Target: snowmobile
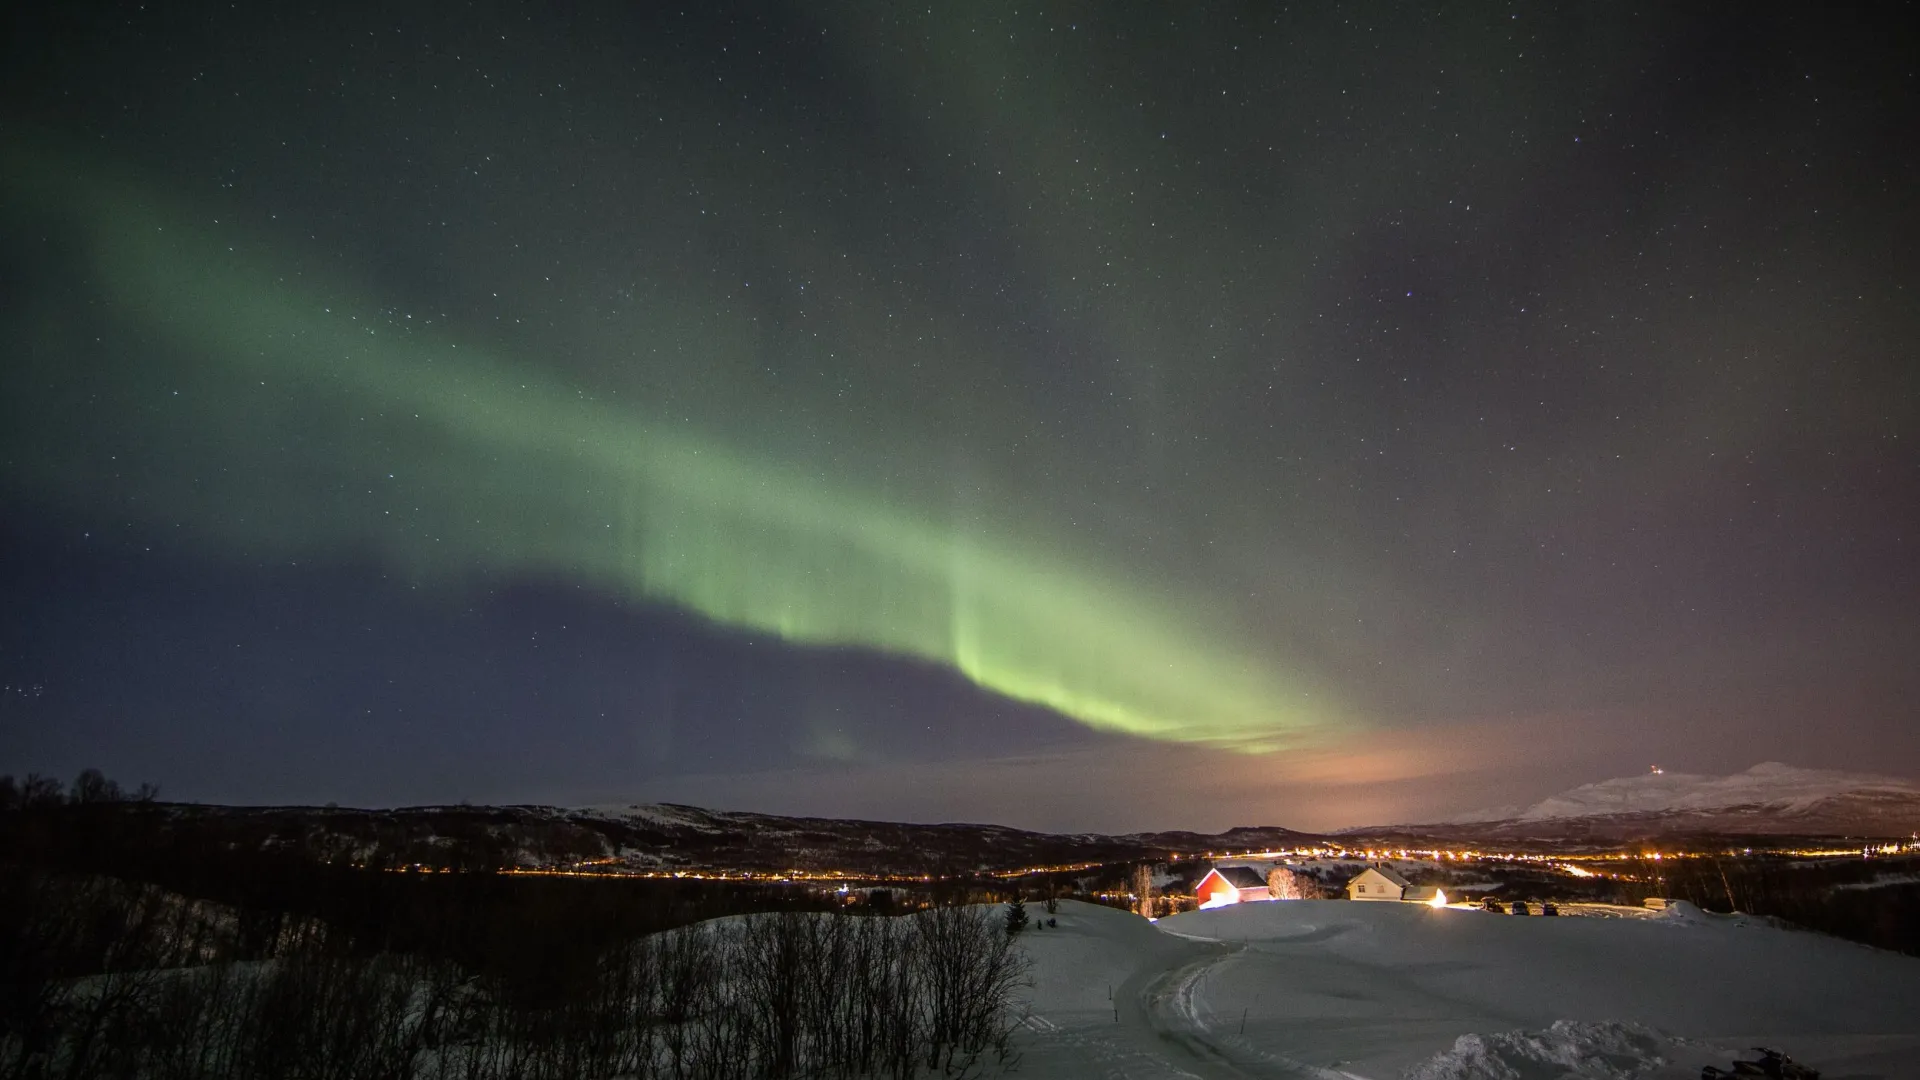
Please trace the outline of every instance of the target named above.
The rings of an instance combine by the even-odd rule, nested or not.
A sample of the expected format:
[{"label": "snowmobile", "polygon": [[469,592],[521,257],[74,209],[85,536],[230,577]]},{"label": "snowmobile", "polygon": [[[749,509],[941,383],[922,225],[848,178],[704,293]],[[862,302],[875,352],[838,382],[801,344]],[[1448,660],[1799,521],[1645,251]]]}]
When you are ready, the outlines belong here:
[{"label": "snowmobile", "polygon": [[1754,1051],[1762,1056],[1757,1060],[1735,1060],[1731,1070],[1725,1070],[1713,1065],[1703,1066],[1700,1080],[1719,1080],[1723,1078],[1760,1077],[1769,1080],[1820,1080],[1820,1072],[1793,1061],[1791,1057],[1780,1051],[1764,1047],[1754,1047]]}]

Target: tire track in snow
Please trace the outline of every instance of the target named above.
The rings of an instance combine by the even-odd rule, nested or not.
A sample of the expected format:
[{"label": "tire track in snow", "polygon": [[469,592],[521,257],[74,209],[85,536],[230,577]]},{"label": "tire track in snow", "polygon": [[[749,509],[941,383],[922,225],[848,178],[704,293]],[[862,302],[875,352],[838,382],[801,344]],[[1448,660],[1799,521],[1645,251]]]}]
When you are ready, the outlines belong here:
[{"label": "tire track in snow", "polygon": [[1349,1080],[1350,1074],[1294,1062],[1247,1046],[1244,1039],[1211,1029],[1206,1009],[1198,996],[1212,970],[1245,951],[1245,943],[1211,943],[1205,954],[1171,970],[1141,972],[1122,986],[1128,1008],[1122,1008],[1121,1024],[1152,1036],[1167,1051],[1166,1062],[1177,1074],[1203,1080],[1258,1080],[1274,1077]]}]

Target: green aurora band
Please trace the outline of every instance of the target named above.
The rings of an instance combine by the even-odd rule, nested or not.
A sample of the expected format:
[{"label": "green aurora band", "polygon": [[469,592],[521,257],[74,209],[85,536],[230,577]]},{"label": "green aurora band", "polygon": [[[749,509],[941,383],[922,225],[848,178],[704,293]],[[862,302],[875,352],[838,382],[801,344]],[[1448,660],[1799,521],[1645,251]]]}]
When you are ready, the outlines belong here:
[{"label": "green aurora band", "polygon": [[[948,666],[990,691],[1054,709],[1095,729],[1254,753],[1301,745],[1332,726],[1349,726],[1322,688],[1254,653],[1245,636],[1117,568],[1092,565],[1041,533],[882,500],[783,462],[750,459],[720,442],[606,402],[542,369],[419,329],[396,329],[371,317],[378,306],[341,297],[197,230],[151,195],[18,155],[8,173],[8,200],[57,235],[82,238],[84,271],[111,311],[101,320],[139,343],[138,354],[77,365],[69,357],[100,328],[72,326],[71,309],[44,305],[5,381],[6,483],[38,497],[173,526],[252,558],[374,559],[394,573],[447,589],[481,570],[585,582],[801,645],[862,647]],[[138,447],[135,462],[100,447]]]}]

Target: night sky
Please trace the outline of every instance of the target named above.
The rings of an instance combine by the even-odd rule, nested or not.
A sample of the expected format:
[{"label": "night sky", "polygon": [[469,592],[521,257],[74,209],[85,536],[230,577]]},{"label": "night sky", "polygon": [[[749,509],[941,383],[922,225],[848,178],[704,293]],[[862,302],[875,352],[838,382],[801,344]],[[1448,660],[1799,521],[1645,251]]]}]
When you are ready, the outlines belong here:
[{"label": "night sky", "polygon": [[104,770],[186,800],[371,804],[673,800],[729,808],[1073,829],[1341,825],[1427,819],[1660,765],[1722,773],[1763,761],[1920,774],[1920,41],[1895,6],[1105,5],[321,5],[19,4],[0,49],[0,772]]}]

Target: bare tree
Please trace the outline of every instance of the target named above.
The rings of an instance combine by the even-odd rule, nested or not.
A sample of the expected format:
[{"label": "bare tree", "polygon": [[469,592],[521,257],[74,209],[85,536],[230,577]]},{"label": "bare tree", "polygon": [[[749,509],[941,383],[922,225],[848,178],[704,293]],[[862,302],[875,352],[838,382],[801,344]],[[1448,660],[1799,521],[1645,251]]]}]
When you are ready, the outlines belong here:
[{"label": "bare tree", "polygon": [[92,804],[124,801],[124,793],[117,783],[109,779],[99,769],[89,768],[79,773],[72,783],[70,801],[74,804]]},{"label": "bare tree", "polygon": [[27,808],[34,808],[60,805],[65,802],[61,785],[57,779],[30,772],[25,777],[21,785],[20,798],[20,805]]},{"label": "bare tree", "polygon": [[1142,917],[1152,918],[1153,914],[1153,874],[1151,864],[1141,863],[1134,866],[1132,873],[1132,884],[1131,891],[1135,900],[1136,910]]},{"label": "bare tree", "polygon": [[1306,898],[1299,876],[1292,870],[1283,866],[1274,866],[1267,875],[1267,883],[1271,897],[1277,900],[1289,900]]},{"label": "bare tree", "polygon": [[110,878],[0,880],[0,910],[22,915],[18,942],[0,924],[0,1080],[118,1077],[151,1080],[359,1080],[573,1080],[580,1077],[692,1080],[908,1080],[932,1072],[967,1077],[1007,1054],[1025,961],[994,906],[941,906],[909,917],[863,918],[840,913],[758,915],[701,924],[614,944],[555,984],[524,985],[503,971],[470,972],[453,959],[389,950],[367,952],[369,943],[315,921],[313,932],[272,951],[273,963],[256,966],[235,910]]}]

